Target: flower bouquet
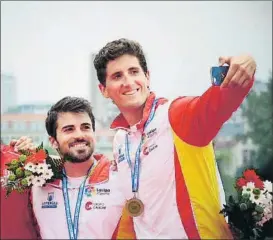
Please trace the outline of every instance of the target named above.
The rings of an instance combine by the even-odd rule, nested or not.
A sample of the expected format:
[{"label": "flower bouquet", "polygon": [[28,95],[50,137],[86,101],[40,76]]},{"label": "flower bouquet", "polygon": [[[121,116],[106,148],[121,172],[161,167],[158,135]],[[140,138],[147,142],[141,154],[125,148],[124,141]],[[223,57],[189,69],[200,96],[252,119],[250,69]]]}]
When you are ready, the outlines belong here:
[{"label": "flower bouquet", "polygon": [[[19,151],[19,155],[14,153],[12,147],[6,146],[5,152],[1,152],[1,157],[8,159],[5,161],[6,169],[6,173],[1,178],[1,184],[6,190],[6,196],[8,196],[12,191],[16,191],[22,193],[33,186],[43,186],[47,183],[52,182],[56,179],[62,179],[62,172],[63,162],[59,159],[55,159],[49,156],[48,151],[43,148],[43,143],[34,150],[24,151]],[[10,159],[11,155],[14,159]],[[9,151],[6,149],[9,148]],[[4,161],[3,159],[0,161]]]},{"label": "flower bouquet", "polygon": [[228,223],[230,227],[232,233],[235,239],[263,239],[272,236],[272,182],[265,180],[263,182],[254,169],[248,169],[243,172],[243,176],[237,179],[235,187],[237,191],[237,197],[230,196],[227,203],[224,207],[220,212],[223,215],[228,217]]}]

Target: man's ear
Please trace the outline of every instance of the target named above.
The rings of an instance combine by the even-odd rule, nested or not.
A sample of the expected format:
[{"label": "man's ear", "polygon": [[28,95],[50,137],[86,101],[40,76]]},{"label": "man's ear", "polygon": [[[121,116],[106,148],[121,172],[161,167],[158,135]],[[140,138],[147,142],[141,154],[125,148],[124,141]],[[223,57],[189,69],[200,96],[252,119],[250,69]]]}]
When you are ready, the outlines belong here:
[{"label": "man's ear", "polygon": [[53,137],[50,136],[49,138],[49,142],[50,142],[52,147],[55,149],[59,148],[58,147],[58,143],[57,140]]},{"label": "man's ear", "polygon": [[98,85],[100,90],[102,94],[105,98],[109,98],[107,89],[106,88],[103,84],[99,83],[101,84]]}]

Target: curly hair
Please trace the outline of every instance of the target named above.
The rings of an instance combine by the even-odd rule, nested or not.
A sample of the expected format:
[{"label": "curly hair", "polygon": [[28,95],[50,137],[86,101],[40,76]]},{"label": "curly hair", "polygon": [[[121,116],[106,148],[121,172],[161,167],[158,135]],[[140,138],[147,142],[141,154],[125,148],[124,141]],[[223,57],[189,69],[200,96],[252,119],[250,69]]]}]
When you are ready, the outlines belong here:
[{"label": "curly hair", "polygon": [[106,70],[108,62],[114,60],[119,57],[125,54],[128,54],[137,57],[137,58],[142,69],[145,74],[147,74],[148,70],[146,59],[143,50],[141,46],[138,42],[130,40],[123,38],[110,42],[108,42],[98,53],[95,57],[94,62],[94,66],[97,72],[97,75],[99,82],[105,86],[106,82]]}]

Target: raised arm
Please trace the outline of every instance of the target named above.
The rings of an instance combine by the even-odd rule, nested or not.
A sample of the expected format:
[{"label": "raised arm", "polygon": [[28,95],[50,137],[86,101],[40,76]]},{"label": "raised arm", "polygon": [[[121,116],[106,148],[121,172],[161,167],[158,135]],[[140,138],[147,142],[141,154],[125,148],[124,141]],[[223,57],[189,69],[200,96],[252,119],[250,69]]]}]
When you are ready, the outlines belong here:
[{"label": "raised arm", "polygon": [[220,64],[228,63],[230,67],[227,75],[221,86],[211,86],[202,96],[196,97],[181,97],[173,101],[169,109],[169,118],[173,129],[180,138],[189,144],[201,147],[207,145],[216,135],[222,126],[231,116],[234,111],[236,111],[250,90],[253,85],[254,79],[254,75],[256,68],[256,64],[252,57],[248,56],[240,56],[236,57],[220,57]]}]

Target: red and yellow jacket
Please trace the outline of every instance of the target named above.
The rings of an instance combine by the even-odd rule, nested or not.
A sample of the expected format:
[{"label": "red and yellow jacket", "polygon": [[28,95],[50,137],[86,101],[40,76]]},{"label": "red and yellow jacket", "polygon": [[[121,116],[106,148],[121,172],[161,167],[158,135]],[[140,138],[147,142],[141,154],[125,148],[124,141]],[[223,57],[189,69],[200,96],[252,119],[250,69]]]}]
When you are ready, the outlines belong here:
[{"label": "red and yellow jacket", "polygon": [[[159,97],[155,116],[148,131],[156,131],[159,137],[151,137],[150,142],[153,152],[149,154],[142,154],[142,159],[139,195],[145,207],[145,216],[134,219],[136,233],[130,236],[126,230],[125,214],[116,232],[116,238],[122,238],[126,233],[126,238],[140,238],[144,236],[151,237],[156,236],[181,237],[186,236],[190,239],[230,239],[232,236],[225,218],[219,213],[222,207],[219,182],[212,141],[224,123],[240,105],[252,86],[254,81],[246,88],[222,88],[218,86],[211,86],[201,97],[180,97],[171,102]],[[113,122],[111,127],[118,130],[114,140],[114,148],[115,160],[119,161],[124,153],[123,145],[126,132],[133,131],[121,114]],[[149,115],[155,96],[152,92],[146,102],[142,120],[135,127],[140,132]],[[130,182],[130,177],[126,176],[127,162],[122,160],[118,165],[119,172],[124,171],[122,182]],[[171,174],[175,174],[175,188],[170,187],[167,179],[161,182],[165,174],[172,178]],[[146,194],[154,188],[159,188],[158,191],[163,191],[158,200],[153,199],[155,194]],[[162,200],[165,196],[168,188],[168,196],[173,195],[174,190],[176,198],[167,203]],[[139,141],[140,134],[131,132],[131,141]],[[174,173],[168,172],[167,162],[175,168]],[[168,212],[163,213],[154,209],[167,210],[168,206],[172,214]],[[129,197],[131,189],[130,185],[124,190]],[[171,218],[178,213],[180,217],[180,221]],[[165,168],[165,172],[158,170],[158,176],[155,169]],[[152,183],[152,179],[158,179],[156,183]],[[168,205],[178,205],[176,209]],[[165,186],[158,186],[159,182]],[[165,148],[175,149],[169,151]],[[169,152],[172,156],[165,155]],[[164,138],[163,143],[160,138]],[[153,162],[150,167],[149,162]],[[151,222],[151,226],[147,226]]]}]

